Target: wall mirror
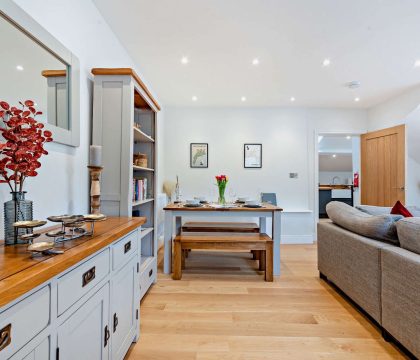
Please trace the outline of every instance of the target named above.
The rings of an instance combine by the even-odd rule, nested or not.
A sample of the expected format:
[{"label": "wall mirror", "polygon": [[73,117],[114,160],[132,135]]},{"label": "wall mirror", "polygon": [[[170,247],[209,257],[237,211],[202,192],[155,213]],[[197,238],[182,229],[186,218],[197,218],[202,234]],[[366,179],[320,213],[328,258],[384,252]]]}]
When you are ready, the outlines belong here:
[{"label": "wall mirror", "polygon": [[79,146],[80,141],[79,106],[79,65],[76,57],[32,18],[11,0],[3,0],[0,4],[0,32],[2,40],[2,49],[0,59],[0,98],[13,106],[28,99],[35,101],[37,110],[44,112],[37,119],[45,124],[45,127],[52,131],[55,142],[72,146]]}]

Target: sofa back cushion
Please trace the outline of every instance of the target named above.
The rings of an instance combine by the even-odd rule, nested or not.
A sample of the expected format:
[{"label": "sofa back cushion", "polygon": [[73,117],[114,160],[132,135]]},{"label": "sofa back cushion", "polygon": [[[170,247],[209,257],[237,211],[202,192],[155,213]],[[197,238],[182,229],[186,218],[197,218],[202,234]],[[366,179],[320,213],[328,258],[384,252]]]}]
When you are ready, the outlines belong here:
[{"label": "sofa back cushion", "polygon": [[403,216],[397,215],[370,215],[341,202],[330,202],[326,208],[329,218],[336,224],[348,230],[360,235],[370,238],[391,243],[395,245],[399,245],[399,243],[396,228],[396,221],[403,219]]},{"label": "sofa back cushion", "polygon": [[[360,205],[355,207],[357,208],[357,209],[368,214],[373,215],[386,215],[391,214],[392,207],[388,207],[373,206],[365,205]],[[420,217],[420,208],[416,206],[407,206],[408,211],[415,217]]]},{"label": "sofa back cushion", "polygon": [[411,251],[415,253],[420,254],[420,218],[407,218],[402,220],[397,223],[397,229],[398,235],[400,242],[400,246],[405,249]]}]

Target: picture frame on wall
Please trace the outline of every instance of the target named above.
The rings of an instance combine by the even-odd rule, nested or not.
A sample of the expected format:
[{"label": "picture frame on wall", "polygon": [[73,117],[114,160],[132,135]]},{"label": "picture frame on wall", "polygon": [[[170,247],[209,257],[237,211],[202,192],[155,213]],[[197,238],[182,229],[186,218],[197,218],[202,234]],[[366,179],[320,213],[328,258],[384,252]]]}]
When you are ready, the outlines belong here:
[{"label": "picture frame on wall", "polygon": [[250,143],[246,144],[244,144],[244,168],[262,168],[262,144]]},{"label": "picture frame on wall", "polygon": [[208,143],[191,143],[190,146],[190,167],[193,168],[208,168]]}]

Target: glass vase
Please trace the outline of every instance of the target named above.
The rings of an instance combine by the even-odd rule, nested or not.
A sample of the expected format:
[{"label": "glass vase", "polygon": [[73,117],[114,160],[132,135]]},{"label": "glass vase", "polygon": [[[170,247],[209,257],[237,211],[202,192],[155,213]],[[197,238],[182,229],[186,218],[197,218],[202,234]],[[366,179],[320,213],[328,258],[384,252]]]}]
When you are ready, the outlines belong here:
[{"label": "glass vase", "polygon": [[226,203],[225,194],[225,187],[219,187],[219,191],[218,204],[223,205],[227,204]]},{"label": "glass vase", "polygon": [[4,203],[4,220],[5,242],[6,245],[13,245],[21,243],[27,243],[24,241],[19,241],[19,236],[28,233],[27,229],[20,229],[14,228],[13,223],[20,221],[28,221],[33,220],[33,202],[25,199],[26,192],[11,192],[12,199]]}]

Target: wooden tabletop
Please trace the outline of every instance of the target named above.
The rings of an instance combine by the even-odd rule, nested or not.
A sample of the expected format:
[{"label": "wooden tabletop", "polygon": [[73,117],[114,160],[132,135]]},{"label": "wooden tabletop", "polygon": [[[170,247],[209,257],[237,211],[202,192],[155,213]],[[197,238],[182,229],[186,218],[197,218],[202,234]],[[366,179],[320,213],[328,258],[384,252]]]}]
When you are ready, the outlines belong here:
[{"label": "wooden tabletop", "polygon": [[[87,236],[74,240],[65,242],[61,244],[57,244],[56,248],[60,250],[64,250],[64,254],[32,257],[31,253],[27,251],[28,245],[24,245],[0,246],[0,307],[5,305],[64,271],[79,262],[110,244],[121,237],[140,226],[146,222],[146,218],[142,217],[136,217],[132,218],[124,217],[114,217],[95,224],[95,233],[93,237]],[[43,234],[34,242],[47,241],[52,241]]]},{"label": "wooden tabletop", "polygon": [[186,207],[184,203],[171,203],[166,206],[163,210],[176,211],[192,211],[196,212],[217,211],[240,212],[248,211],[255,212],[264,212],[283,211],[283,209],[279,207],[267,203],[263,203],[261,208],[253,208],[245,207],[242,205],[234,205],[237,207],[227,208],[219,208],[211,206],[211,204],[207,204],[200,207]]}]

